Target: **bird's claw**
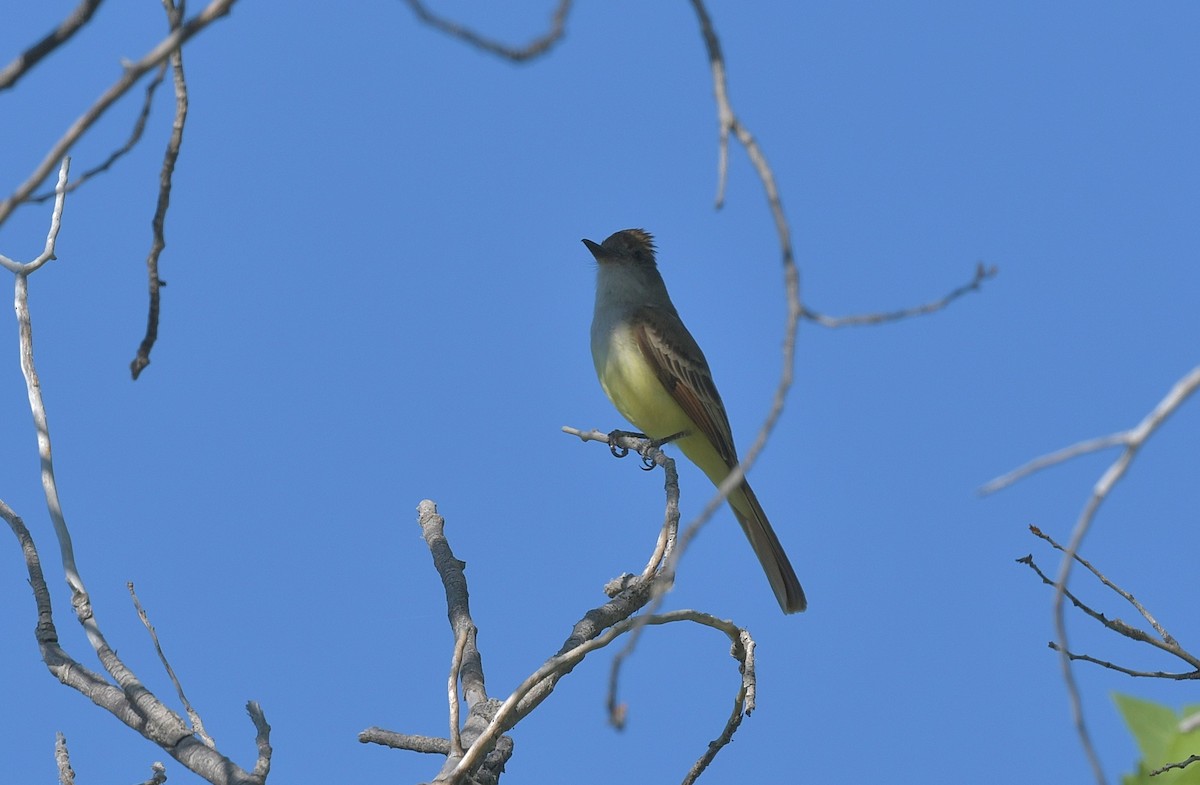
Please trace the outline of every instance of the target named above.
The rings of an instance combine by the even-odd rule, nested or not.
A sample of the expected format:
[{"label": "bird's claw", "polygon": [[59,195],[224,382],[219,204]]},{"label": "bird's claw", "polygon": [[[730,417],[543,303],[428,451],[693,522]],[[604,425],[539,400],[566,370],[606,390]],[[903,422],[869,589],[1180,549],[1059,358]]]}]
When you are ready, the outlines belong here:
[{"label": "bird's claw", "polygon": [[629,448],[616,443],[617,437],[649,438],[644,434],[617,429],[612,431],[608,434],[610,450],[611,454],[617,458],[625,458],[629,453]]}]

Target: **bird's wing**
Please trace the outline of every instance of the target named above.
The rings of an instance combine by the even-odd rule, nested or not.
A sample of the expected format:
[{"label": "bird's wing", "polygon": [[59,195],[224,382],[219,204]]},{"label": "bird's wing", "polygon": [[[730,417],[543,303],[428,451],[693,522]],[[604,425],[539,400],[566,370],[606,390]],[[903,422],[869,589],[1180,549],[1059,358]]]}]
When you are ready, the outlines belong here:
[{"label": "bird's wing", "polygon": [[[658,379],[690,418],[710,440],[728,466],[733,467],[738,461],[726,412],[701,349],[676,314],[644,305],[634,315],[632,321],[637,342],[643,354],[655,369]],[[675,322],[673,330],[664,329],[670,322]]]}]

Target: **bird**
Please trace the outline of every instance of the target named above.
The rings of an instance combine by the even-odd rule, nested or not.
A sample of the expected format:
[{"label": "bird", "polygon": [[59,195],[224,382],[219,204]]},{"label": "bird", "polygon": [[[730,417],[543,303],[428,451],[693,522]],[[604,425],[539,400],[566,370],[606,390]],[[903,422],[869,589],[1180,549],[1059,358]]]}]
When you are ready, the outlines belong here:
[{"label": "bird", "polygon": [[[582,240],[597,262],[596,294],[591,333],[591,349],[596,372],[603,390],[618,412],[651,440],[670,440],[718,486],[739,462],[729,421],[705,356],[677,312],[658,269],[654,238],[643,229],[624,229],[613,234],[599,244],[587,239]],[[787,614],[805,611],[807,600],[790,561],[748,481],[744,479],[726,498],[752,547],[782,610]]]}]

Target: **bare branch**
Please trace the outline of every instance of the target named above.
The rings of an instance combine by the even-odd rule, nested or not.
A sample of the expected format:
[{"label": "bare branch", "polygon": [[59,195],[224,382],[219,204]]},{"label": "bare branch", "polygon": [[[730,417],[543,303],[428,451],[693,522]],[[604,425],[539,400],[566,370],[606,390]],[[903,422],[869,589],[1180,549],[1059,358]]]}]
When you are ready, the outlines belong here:
[{"label": "bare branch", "polygon": [[804,318],[827,328],[839,328],[849,326],[875,325],[934,313],[943,309],[956,300],[969,293],[980,290],[983,282],[998,275],[998,270],[996,266],[986,267],[980,262],[976,268],[975,275],[971,281],[955,289],[940,299],[920,305],[894,311],[836,317],[824,315],[806,308],[803,314]]},{"label": "bare branch", "polygon": [[1050,642],[1049,647],[1053,650],[1064,654],[1072,660],[1084,661],[1134,677],[1151,678],[1158,678],[1172,680],[1193,680],[1200,679],[1200,671],[1194,671],[1183,673],[1176,673],[1161,671],[1139,671],[1088,655],[1061,650],[1054,642]]},{"label": "bare branch", "polygon": [[14,304],[18,325],[21,368],[26,382],[28,400],[36,431],[44,496],[59,544],[60,556],[67,581],[72,590],[72,602],[77,618],[104,667],[120,687],[130,705],[111,708],[117,715],[131,709],[139,716],[136,721],[125,720],[132,727],[138,727],[149,738],[165,748],[173,747],[189,734],[177,715],[159,702],[125,666],[108,645],[95,619],[89,596],[76,566],[70,534],[62,509],[56,483],[49,426],[34,358],[32,328],[28,299],[28,274],[53,255],[54,239],[57,233],[57,221],[65,195],[68,162],[65,158],[59,176],[59,197],[56,201],[56,214],[47,243],[47,252],[30,264],[21,266],[15,277],[15,293]]},{"label": "bare branch", "polygon": [[180,682],[166,657],[155,629],[142,605],[135,591],[133,582],[127,582],[127,587],[139,618],[150,636],[156,652],[163,666],[175,688],[180,701],[183,705],[195,732],[209,746],[215,748],[215,742],[207,733],[201,718],[187,698]]},{"label": "bare branch", "polygon": [[250,780],[255,783],[264,783],[269,773],[273,752],[270,742],[271,727],[266,720],[264,711],[259,703],[255,701],[249,701],[246,706],[247,712],[256,730],[256,742],[257,756],[255,765],[250,774]]},{"label": "bare branch", "polygon": [[522,47],[512,47],[481,35],[463,25],[439,16],[428,10],[421,0],[404,0],[421,21],[472,46],[514,62],[526,62],[547,53],[564,35],[566,21],[571,5],[571,0],[560,0],[553,15],[549,30]]},{"label": "bare branch", "polygon": [[695,782],[716,756],[732,739],[744,716],[749,716],[754,708],[756,689],[754,654],[755,643],[746,630],[729,625],[734,629],[725,631],[732,639],[731,656],[738,660],[742,679],[734,700],[730,715],[720,736],[709,744],[705,752],[693,765],[683,780],[683,785],[690,785]]},{"label": "bare branch", "polygon": [[1125,443],[1127,432],[1118,433],[1079,442],[1071,446],[1037,458],[1014,470],[990,481],[979,489],[979,495],[987,495],[1003,489],[1016,482],[1045,468],[1058,464],[1079,456]]},{"label": "bare branch", "polygon": [[[678,544],[678,528],[680,519],[678,474],[673,460],[660,450],[654,441],[647,439],[632,439],[621,437],[628,445],[642,454],[645,463],[663,467],[664,473],[664,488],[666,496],[664,523],[659,535],[654,552],[640,578],[652,589],[651,599],[660,600],[674,584],[673,555]],[[635,624],[624,646],[613,658],[611,663],[606,701],[610,724],[619,729],[623,728],[628,715],[627,706],[618,700],[619,675],[624,663],[633,654],[645,626],[648,615],[637,617],[641,622]]]},{"label": "bare branch", "polygon": [[997,489],[1040,469],[1078,455],[1097,450],[1105,446],[1123,445],[1124,449],[1097,482],[1074,526],[1054,583],[1055,589],[1053,612],[1056,637],[1054,644],[1060,655],[1060,664],[1076,730],[1097,782],[1104,785],[1107,781],[1084,719],[1080,692],[1072,670],[1065,621],[1066,586],[1080,547],[1100,507],[1118,482],[1123,478],[1140,449],[1154,432],[1200,387],[1200,365],[1174,384],[1170,391],[1138,425],[1127,431],[1076,445],[1045,457],[987,484],[984,488]]},{"label": "bare branch", "polygon": [[73,601],[81,621],[91,618],[90,604],[75,563],[71,538],[62,512],[55,479],[48,422],[41,393],[40,382],[34,362],[32,328],[28,302],[28,279],[26,273],[20,272],[15,276],[16,284],[15,307],[18,324],[21,367],[26,382],[28,398],[36,429],[43,489],[49,512],[60,546],[60,553],[66,578],[74,594]]},{"label": "bare branch", "polygon": [[[1177,657],[1193,668],[1191,672],[1180,674],[1162,672],[1136,671],[1085,655],[1066,653],[1072,659],[1084,660],[1136,676],[1155,676],[1163,678],[1180,679],[1200,678],[1200,659],[1187,652],[1154,618],[1133,596],[1116,585],[1086,560],[1076,554],[1075,559],[1089,570],[1105,585],[1133,605],[1154,628],[1161,638],[1156,638],[1142,630],[1129,625],[1119,619],[1109,619],[1106,615],[1095,610],[1080,600],[1068,588],[1063,595],[1078,609],[1111,631],[1137,642],[1145,643]],[[1055,586],[1055,582],[1037,566],[1030,554],[1016,561],[1030,567],[1046,585]],[[1059,551],[1064,551],[1063,547],[1036,527],[1030,526],[1031,532]],[[1050,647],[1056,651],[1065,652],[1057,643],[1051,642]]]},{"label": "bare branch", "polygon": [[[79,177],[66,186],[67,193],[73,192],[94,177],[105,172],[135,147],[142,137],[153,103],[153,99],[158,87],[162,84],[166,71],[166,63],[162,63],[146,88],[142,105],[130,135],[122,146],[114,151],[100,164],[87,170]],[[56,191],[50,191],[30,196],[25,202],[31,204],[44,202],[54,197]]]},{"label": "bare branch", "polygon": [[31,318],[28,303],[28,275],[22,272],[16,275],[15,307],[18,324],[21,366],[26,382],[29,404],[36,430],[43,488],[48,510],[59,543],[60,557],[68,584],[72,590],[72,603],[77,619],[105,669],[119,686],[140,719],[133,727],[140,725],[143,733],[167,749],[173,747],[191,734],[182,720],[154,697],[124,664],[108,644],[95,618],[90,599],[76,565],[71,537],[60,502],[55,475],[49,426],[34,358]]},{"label": "bare branch", "polygon": [[1150,776],[1156,776],[1172,769],[1182,769],[1196,762],[1200,762],[1200,755],[1192,755],[1186,759],[1178,762],[1168,764],[1150,772]]},{"label": "bare branch", "polygon": [[213,749],[197,740],[180,717],[159,701],[125,665],[108,644],[94,615],[90,599],[76,566],[71,537],[60,502],[54,470],[49,425],[34,359],[32,328],[28,294],[28,275],[52,257],[65,197],[69,160],[64,159],[60,168],[58,195],[45,252],[31,263],[22,265],[6,260],[4,266],[15,271],[14,307],[18,326],[20,360],[37,437],[44,497],[58,541],[63,570],[72,592],[72,606],[90,644],[116,685],[81,666],[61,649],[53,623],[50,601],[33,541],[17,515],[0,501],[0,515],[8,521],[24,551],[39,614],[37,634],[42,656],[50,671],[64,684],[73,687],[168,752],[188,768],[215,783],[242,783],[260,785],[261,780],[249,775]]},{"label": "bare branch", "polygon": [[0,202],[0,226],[4,223],[19,204],[23,203],[76,141],[121,97],[145,74],[159,65],[175,50],[192,37],[200,32],[217,19],[227,14],[236,0],[213,0],[206,8],[163,39],[138,61],[126,65],[121,77],[100,96],[71,126],[67,131],[51,148],[29,177],[7,198]]},{"label": "bare branch", "polygon": [[[666,500],[664,522],[653,554],[642,574],[637,580],[628,575],[609,596],[615,596],[616,592],[627,590],[640,593],[642,586],[651,588],[652,592],[648,599],[660,599],[673,584],[674,576],[672,556],[678,543],[678,526],[680,517],[678,476],[673,460],[660,450],[655,441],[619,431],[605,434],[595,430],[587,432],[564,425],[563,432],[577,436],[583,441],[597,441],[608,443],[615,457],[624,457],[631,448],[642,455],[646,467],[657,465],[664,469]],[[639,623],[634,626],[624,647],[615,655],[611,664],[606,702],[610,724],[619,729],[623,728],[627,717],[627,708],[617,697],[620,670],[626,659],[634,652],[645,623]]]},{"label": "bare branch", "polygon": [[[158,272],[159,257],[166,244],[164,232],[165,217],[169,206],[173,172],[180,150],[188,109],[188,92],[183,68],[182,49],[177,49],[170,56],[176,100],[176,111],[160,174],[160,188],[153,222],[153,240],[147,259],[149,298],[148,316],[146,333],[131,364],[131,375],[135,381],[150,362],[150,352],[157,338],[160,303],[160,287],[166,284],[160,278]],[[174,0],[163,0],[171,30],[177,30],[182,22],[183,9],[181,4],[177,7]]]},{"label": "bare branch", "polygon": [[[1110,622],[1101,615],[1098,616],[1114,630],[1127,637],[1138,637],[1184,659],[1194,667],[1200,668],[1200,660],[1183,651],[1178,642],[1134,596],[1114,583],[1082,556],[1075,554],[1074,559],[1091,572],[1097,579],[1132,605],[1153,628],[1160,637],[1161,644],[1140,630],[1130,627],[1119,620],[1114,620]],[[1065,552],[1064,548],[1052,538],[1036,527],[1030,526],[1032,533],[1050,544],[1061,552]]]},{"label": "bare branch", "polygon": [[55,204],[51,215],[50,226],[44,248],[41,254],[34,259],[27,263],[18,262],[4,255],[0,255],[0,265],[19,275],[25,275],[38,269],[47,262],[56,258],[55,251],[57,237],[61,227],[61,218],[65,204],[66,188],[70,164],[70,157],[64,157],[60,165]]},{"label": "bare branch", "polygon": [[[1105,436],[1082,441],[1070,446],[1035,459],[1012,471],[988,482],[978,491],[984,495],[993,493],[1045,468],[1059,464],[1081,455],[1117,446],[1125,445],[1127,451],[1135,452],[1162,423],[1187,400],[1200,384],[1200,365],[1177,382],[1160,402],[1136,427]],[[1107,493],[1124,472],[1120,458],[1109,469],[1097,484],[1095,491]]]},{"label": "bare branch", "polygon": [[[474,769],[482,755],[488,751],[493,740],[516,723],[524,714],[518,710],[526,695],[535,687],[557,673],[564,676],[590,653],[606,646],[621,635],[640,625],[659,625],[684,621],[693,621],[725,632],[734,625],[709,615],[690,610],[678,610],[665,613],[624,619],[610,627],[597,636],[563,653],[551,658],[522,682],[497,710],[493,719],[484,732],[471,746],[456,767],[444,777],[440,776],[435,782],[458,783]],[[736,628],[735,639],[740,640],[741,628]]]},{"label": "bare branch", "polygon": [[60,25],[8,64],[0,73],[0,91],[13,87],[20,78],[31,70],[35,65],[69,39],[84,25],[88,22],[100,4],[102,0],[81,0],[80,3]]},{"label": "bare branch", "polygon": [[[418,507],[418,521],[437,570],[442,579],[452,631],[456,639],[449,688],[451,731],[448,755],[439,777],[451,770],[464,756],[464,746],[473,747],[493,716],[497,702],[487,697],[481,656],[476,643],[477,629],[470,614],[468,588],[462,562],[455,557],[444,532],[444,520],[431,500],[423,500]],[[457,688],[459,681],[468,707],[468,718],[460,732]],[[511,753],[511,743],[503,745],[506,751],[487,762],[490,768],[499,773]]]},{"label": "bare branch", "polygon": [[432,754],[451,755],[451,743],[448,739],[407,734],[402,734],[376,727],[370,727],[361,732],[358,737],[359,743],[371,743],[396,749]]},{"label": "bare branch", "polygon": [[[664,523],[655,549],[641,575],[641,580],[648,581],[660,574],[664,559],[675,547],[680,516],[678,475],[672,459],[654,446],[653,441],[617,430],[606,434],[597,430],[585,431],[569,426],[562,426],[561,430],[565,433],[579,437],[583,442],[598,441],[610,445],[614,456],[621,457],[625,455],[618,450],[633,450],[642,455],[645,466],[658,465],[664,469],[664,487],[666,495],[666,505],[664,513]],[[608,593],[612,597],[628,586],[628,581],[620,581],[615,584],[618,588]],[[674,577],[663,574],[660,579],[664,584],[661,588],[666,591]]]},{"label": "bare branch", "polygon": [[[448,756],[435,782],[464,782],[482,766],[497,773],[511,754],[511,741],[503,735],[547,697],[559,679],[571,671],[588,653],[645,624],[663,624],[678,621],[692,621],[724,631],[733,642],[732,653],[738,659],[743,678],[738,694],[738,719],[727,722],[725,730],[698,765],[698,773],[733,734],[743,712],[752,711],[754,691],[753,641],[746,632],[728,622],[693,611],[629,618],[652,598],[652,588],[662,576],[632,577],[622,581],[622,588],[609,602],[588,612],[574,627],[562,649],[527,678],[503,703],[487,698],[479,655],[475,645],[475,628],[469,614],[467,586],[462,562],[454,557],[444,533],[444,522],[432,501],[425,500],[418,506],[421,529],[445,588],[451,625],[455,633],[455,653],[452,664],[451,706],[457,705],[453,674],[460,673],[470,713],[458,745],[451,740],[401,734],[374,727],[360,732],[359,741]],[[671,463],[648,439],[574,431],[581,439],[603,441],[628,449],[637,449],[649,459]]]},{"label": "bare branch", "polygon": [[[257,705],[252,703],[248,708],[258,732],[259,759],[253,772],[248,774],[223,755],[199,741],[184,728],[181,720],[168,709],[162,708],[148,691],[110,684],[104,676],[87,668],[73,658],[59,645],[57,632],[53,619],[51,600],[35,544],[22,519],[0,499],[0,517],[9,523],[22,551],[37,609],[38,619],[35,633],[42,658],[52,674],[63,684],[76,690],[144,737],[158,745],[187,768],[216,785],[262,785],[269,767],[270,749],[267,739],[270,729]],[[105,650],[100,656],[107,669],[114,655]]]},{"label": "bare branch", "polygon": [[1098,783],[1105,785],[1107,781],[1084,721],[1081,696],[1071,668],[1065,618],[1064,595],[1074,559],[1099,508],[1117,482],[1124,476],[1140,448],[1161,423],[1183,403],[1200,384],[1200,365],[1176,384],[1168,394],[1142,422],[1129,433],[1124,450],[1099,480],[1074,527],[1055,582],[1056,588],[1053,608],[1056,632],[1056,643],[1059,648],[1061,665],[1078,733]]},{"label": "bare branch", "polygon": [[84,667],[72,658],[59,646],[57,632],[53,618],[51,599],[35,544],[23,521],[7,504],[0,500],[0,515],[10,526],[21,548],[37,610],[38,619],[35,634],[43,660],[51,671],[60,681],[78,691],[100,706],[107,709],[127,724],[138,721],[124,694],[107,682],[103,676]]},{"label": "bare branch", "polygon": [[426,499],[418,505],[419,519],[423,536],[434,560],[435,567],[442,579],[445,592],[450,623],[456,640],[460,637],[464,638],[462,664],[460,669],[464,695],[469,702],[479,702],[487,699],[487,695],[481,656],[475,644],[477,631],[470,613],[467,583],[463,568],[466,564],[455,557],[444,534],[444,520],[437,512],[436,504]]},{"label": "bare branch", "polygon": [[71,765],[69,751],[67,747],[65,736],[62,732],[56,732],[55,757],[57,767],[59,774],[59,781],[60,785],[74,785],[75,779],[75,773]]},{"label": "bare branch", "polygon": [[[781,370],[771,405],[754,441],[740,462],[718,486],[716,493],[684,530],[677,547],[668,559],[663,572],[668,576],[673,576],[678,562],[692,540],[723,504],[731,491],[739,486],[758,457],[782,414],[786,399],[794,379],[795,347],[799,321],[804,309],[801,301],[799,273],[795,264],[790,230],[772,170],[755,138],[741,122],[734,111],[728,96],[725,62],[719,41],[703,0],[690,0],[699,21],[710,64],[718,113],[719,135],[719,157],[717,209],[723,204],[726,175],[728,138],[731,131],[745,150],[763,186],[780,244],[787,310],[782,347]],[[650,608],[651,613],[661,606],[661,596]]]}]

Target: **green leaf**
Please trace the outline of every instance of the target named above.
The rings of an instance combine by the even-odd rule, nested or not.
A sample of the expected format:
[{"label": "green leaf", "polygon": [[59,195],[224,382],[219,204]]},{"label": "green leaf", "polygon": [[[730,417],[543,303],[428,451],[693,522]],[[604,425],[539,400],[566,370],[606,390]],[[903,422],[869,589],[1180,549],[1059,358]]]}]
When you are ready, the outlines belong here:
[{"label": "green leaf", "polygon": [[1138,764],[1137,771],[1122,778],[1123,785],[1200,785],[1200,762],[1194,763],[1183,769],[1173,769],[1151,778],[1148,773],[1170,763],[1181,762],[1200,752],[1200,728],[1184,733],[1180,733],[1181,718],[1196,713],[1200,707],[1187,706],[1182,715],[1167,706],[1127,695],[1113,694],[1114,700],[1135,739],[1142,754],[1142,759]]},{"label": "green leaf", "polygon": [[1136,741],[1145,761],[1158,761],[1163,759],[1175,737],[1179,735],[1179,717],[1174,710],[1164,705],[1127,695],[1114,693],[1113,698]]}]

